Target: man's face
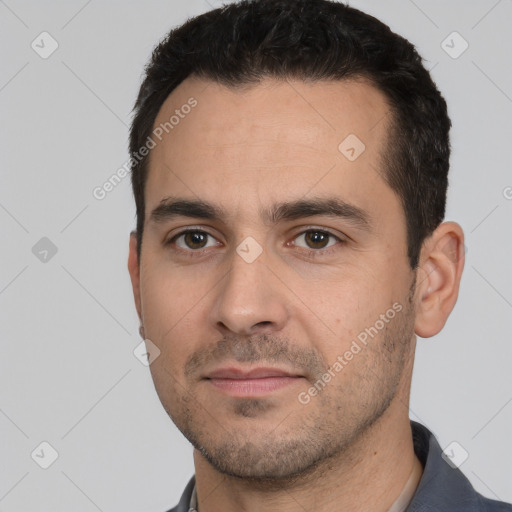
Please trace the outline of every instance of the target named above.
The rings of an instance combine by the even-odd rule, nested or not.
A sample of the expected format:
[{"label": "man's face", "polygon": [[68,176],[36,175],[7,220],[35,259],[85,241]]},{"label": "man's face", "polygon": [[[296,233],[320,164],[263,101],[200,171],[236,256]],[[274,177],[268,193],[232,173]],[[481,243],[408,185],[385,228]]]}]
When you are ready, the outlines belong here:
[{"label": "man's face", "polygon": [[[407,394],[414,343],[414,315],[410,293],[414,275],[408,264],[405,220],[399,199],[384,181],[381,159],[388,136],[388,107],[381,92],[361,81],[303,83],[267,80],[254,87],[238,91],[209,82],[188,78],[170,95],[160,111],[154,126],[179,118],[152,150],[146,192],[146,211],[140,268],[139,310],[147,337],[162,351],[150,367],[155,386],[164,407],[181,431],[216,469],[227,474],[265,479],[289,477],[305,471],[320,461],[346,450],[367,428]],[[202,208],[181,204],[177,201],[201,202]],[[192,96],[198,103],[192,108],[183,108]]]}]

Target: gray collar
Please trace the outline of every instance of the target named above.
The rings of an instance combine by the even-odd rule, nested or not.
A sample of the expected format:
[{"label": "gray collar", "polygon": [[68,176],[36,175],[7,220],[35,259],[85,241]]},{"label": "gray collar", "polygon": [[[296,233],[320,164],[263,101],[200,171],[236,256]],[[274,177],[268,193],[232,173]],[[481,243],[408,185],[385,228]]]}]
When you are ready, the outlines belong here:
[{"label": "gray collar", "polygon": [[198,508],[197,499],[197,495],[195,483],[194,485],[191,497],[189,507],[189,511],[187,512],[197,512],[197,506]]}]

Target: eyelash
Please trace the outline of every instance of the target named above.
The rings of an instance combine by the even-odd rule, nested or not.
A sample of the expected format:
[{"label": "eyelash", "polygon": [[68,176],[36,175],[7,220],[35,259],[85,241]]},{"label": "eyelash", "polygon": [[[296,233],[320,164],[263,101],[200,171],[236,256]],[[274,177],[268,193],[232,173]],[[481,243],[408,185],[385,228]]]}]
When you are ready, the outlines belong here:
[{"label": "eyelash", "polygon": [[[337,243],[326,248],[316,249],[307,249],[299,246],[299,248],[310,260],[320,256],[329,255],[333,250],[337,250],[339,245],[343,245],[347,241],[324,229],[312,228],[308,228],[296,234],[293,238],[294,241],[300,236],[311,232],[320,233],[335,239]],[[172,246],[178,238],[187,234],[188,233],[198,233],[203,234],[215,239],[215,237],[206,231],[198,228],[187,228],[174,235],[169,239],[164,242],[164,246]],[[201,251],[201,249],[184,249],[175,247],[174,250],[188,257],[196,257]]]}]

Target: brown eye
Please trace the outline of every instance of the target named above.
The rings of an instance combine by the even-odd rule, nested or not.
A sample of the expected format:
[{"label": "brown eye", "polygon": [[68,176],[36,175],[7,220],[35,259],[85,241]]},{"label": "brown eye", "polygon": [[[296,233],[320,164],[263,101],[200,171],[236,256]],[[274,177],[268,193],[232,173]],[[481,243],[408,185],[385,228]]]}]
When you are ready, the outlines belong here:
[{"label": "brown eye", "polygon": [[205,248],[212,247],[219,244],[213,236],[206,232],[198,230],[188,230],[180,233],[171,238],[165,245],[174,245],[179,248],[185,250],[200,250]]},{"label": "brown eye", "polygon": [[317,229],[309,229],[296,236],[293,243],[296,246],[306,250],[318,251],[319,255],[323,249],[327,249],[341,242],[343,240],[329,232]]},{"label": "brown eye", "polygon": [[200,232],[189,232],[183,235],[184,241],[187,247],[193,249],[199,249],[204,247],[207,241],[208,235],[204,233]]},{"label": "brown eye", "polygon": [[305,235],[305,241],[308,247],[315,249],[320,249],[326,247],[329,241],[331,235],[327,233],[319,231],[308,231]]}]

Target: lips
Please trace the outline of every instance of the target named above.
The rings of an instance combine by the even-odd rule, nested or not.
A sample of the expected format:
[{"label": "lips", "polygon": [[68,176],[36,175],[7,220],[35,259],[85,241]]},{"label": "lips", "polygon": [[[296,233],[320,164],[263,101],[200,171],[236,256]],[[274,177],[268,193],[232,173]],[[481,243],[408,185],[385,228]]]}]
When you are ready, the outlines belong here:
[{"label": "lips", "polygon": [[240,380],[255,379],[259,379],[273,377],[298,377],[298,375],[294,375],[281,369],[269,368],[257,368],[249,370],[245,370],[234,368],[225,368],[212,371],[206,378],[213,379],[235,379]]},{"label": "lips", "polygon": [[302,380],[302,375],[293,374],[281,369],[271,368],[256,368],[249,370],[244,370],[237,368],[231,367],[227,368],[218,369],[208,374],[206,378],[208,382],[214,386],[216,390],[223,392],[231,396],[238,397],[254,397],[263,396]]}]

